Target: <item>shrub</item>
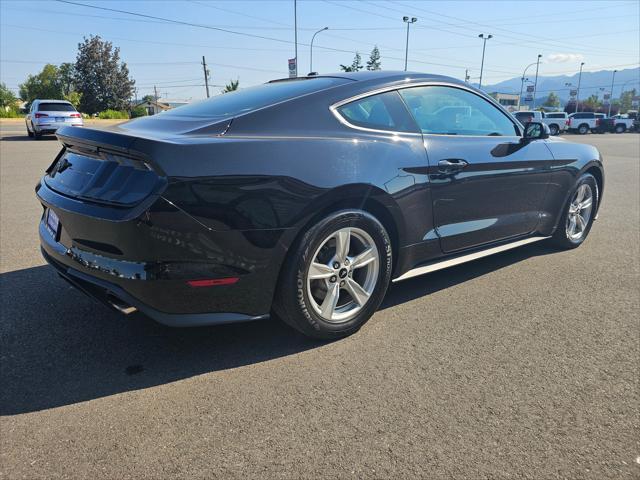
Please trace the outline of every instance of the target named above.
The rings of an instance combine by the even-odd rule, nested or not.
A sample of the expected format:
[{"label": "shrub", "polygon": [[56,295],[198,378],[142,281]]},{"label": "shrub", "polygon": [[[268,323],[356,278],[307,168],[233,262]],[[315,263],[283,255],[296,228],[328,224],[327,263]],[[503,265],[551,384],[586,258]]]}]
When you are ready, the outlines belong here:
[{"label": "shrub", "polygon": [[147,109],[142,106],[135,106],[131,111],[131,118],[135,118],[145,116],[147,116]]},{"label": "shrub", "polygon": [[19,113],[15,108],[8,108],[8,109],[0,107],[0,118],[19,118],[24,117],[24,114]]},{"label": "shrub", "polygon": [[121,111],[109,109],[99,113],[98,118],[103,119],[128,119],[129,117],[128,113],[125,111]]}]

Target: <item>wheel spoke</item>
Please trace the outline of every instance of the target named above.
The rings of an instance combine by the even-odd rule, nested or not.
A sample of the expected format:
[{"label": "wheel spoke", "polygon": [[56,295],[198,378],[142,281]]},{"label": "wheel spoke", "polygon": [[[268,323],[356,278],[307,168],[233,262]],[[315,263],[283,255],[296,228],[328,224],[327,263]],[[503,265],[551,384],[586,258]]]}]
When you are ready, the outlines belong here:
[{"label": "wheel spoke", "polygon": [[582,202],[579,207],[579,210],[583,210],[587,208],[591,207],[592,203],[592,199],[590,198],[588,198]]},{"label": "wheel spoke", "polygon": [[586,227],[586,223],[583,217],[579,214],[578,213],[575,217],[575,221],[576,221],[579,227],[581,232],[583,232],[584,231]]},{"label": "wheel spoke", "polygon": [[331,277],[334,273],[333,269],[327,265],[319,263],[313,262],[310,266],[308,275],[309,279],[314,280],[319,279],[323,279]]},{"label": "wheel spoke", "polygon": [[344,262],[347,258],[350,246],[350,229],[347,228],[337,231],[335,237],[336,239],[336,259],[340,264],[344,264]]},{"label": "wheel spoke", "polygon": [[584,184],[579,187],[579,188],[576,195],[575,203],[579,205],[580,203],[583,199],[585,194],[586,186],[585,184]]},{"label": "wheel spoke", "polygon": [[576,215],[571,215],[569,221],[568,229],[569,235],[575,235],[576,225]]},{"label": "wheel spoke", "polygon": [[344,288],[347,290],[353,299],[359,306],[363,306],[366,302],[370,296],[356,281],[349,277],[346,281]]},{"label": "wheel spoke", "polygon": [[339,283],[334,283],[329,286],[326,295],[322,303],[321,308],[321,315],[327,319],[331,319],[332,317],[339,298]]},{"label": "wheel spoke", "polygon": [[369,247],[361,253],[352,259],[352,268],[357,269],[363,267],[376,260],[376,255],[373,248]]}]

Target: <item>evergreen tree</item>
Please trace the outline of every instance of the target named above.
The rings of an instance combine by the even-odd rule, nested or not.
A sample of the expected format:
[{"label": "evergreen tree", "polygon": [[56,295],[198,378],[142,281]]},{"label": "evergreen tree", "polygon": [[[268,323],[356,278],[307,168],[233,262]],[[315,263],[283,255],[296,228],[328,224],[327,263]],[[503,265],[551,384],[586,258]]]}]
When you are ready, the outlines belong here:
[{"label": "evergreen tree", "polygon": [[345,72],[356,72],[361,70],[365,67],[362,64],[362,60],[360,55],[359,52],[356,52],[354,59],[351,65],[350,66],[346,66],[342,64],[340,66],[341,70]]},{"label": "evergreen tree", "polygon": [[371,52],[370,57],[366,64],[366,69],[372,71],[381,70],[380,52],[376,44]]}]

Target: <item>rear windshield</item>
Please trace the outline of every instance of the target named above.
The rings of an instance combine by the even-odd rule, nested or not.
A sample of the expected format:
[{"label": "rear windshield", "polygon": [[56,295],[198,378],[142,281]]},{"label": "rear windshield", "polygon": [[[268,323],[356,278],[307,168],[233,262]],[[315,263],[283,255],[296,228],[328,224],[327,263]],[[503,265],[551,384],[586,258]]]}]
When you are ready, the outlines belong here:
[{"label": "rear windshield", "polygon": [[40,103],[38,107],[38,111],[50,111],[54,112],[71,111],[73,112],[77,110],[70,104],[64,103]]},{"label": "rear windshield", "polygon": [[518,112],[514,114],[516,115],[515,116],[519,121],[525,120],[527,121],[534,117],[534,114],[532,113]]},{"label": "rear windshield", "polygon": [[223,118],[243,114],[266,106],[349,82],[347,79],[320,77],[319,78],[285,81],[269,83],[215,96],[209,99],[170,110],[162,113],[161,116],[183,116],[213,118],[219,117]]},{"label": "rear windshield", "polygon": [[566,114],[560,113],[549,113],[545,115],[547,119],[548,118],[565,118]]}]

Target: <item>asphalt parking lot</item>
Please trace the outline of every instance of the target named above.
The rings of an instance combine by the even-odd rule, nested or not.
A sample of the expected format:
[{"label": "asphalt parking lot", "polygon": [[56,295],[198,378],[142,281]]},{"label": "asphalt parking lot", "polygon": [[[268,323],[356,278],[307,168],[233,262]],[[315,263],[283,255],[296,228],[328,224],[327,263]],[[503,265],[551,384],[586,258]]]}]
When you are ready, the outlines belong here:
[{"label": "asphalt parking lot", "polygon": [[19,122],[0,125],[1,291],[0,351],[1,478],[395,478],[640,478],[640,406],[639,389],[640,339],[640,134],[570,136],[566,139],[595,144],[605,157],[606,185],[600,217],[583,247],[559,253],[537,244],[393,285],[380,311],[356,336],[331,343],[310,342],[277,321],[188,330],[166,329],[141,316],[121,317],[69,287],[43,262],[38,248],[37,225],[41,210],[32,188],[60,148],[55,140],[30,141]]}]

